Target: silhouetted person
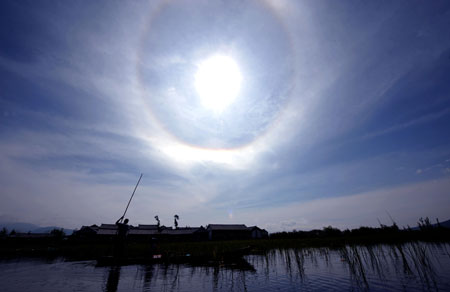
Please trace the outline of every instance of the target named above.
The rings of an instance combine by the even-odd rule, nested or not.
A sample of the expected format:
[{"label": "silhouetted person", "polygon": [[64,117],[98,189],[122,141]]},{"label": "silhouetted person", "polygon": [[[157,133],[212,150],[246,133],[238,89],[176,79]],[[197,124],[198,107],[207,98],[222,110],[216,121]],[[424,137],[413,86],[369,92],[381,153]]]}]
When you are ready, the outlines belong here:
[{"label": "silhouetted person", "polygon": [[118,227],[116,242],[115,251],[115,257],[118,258],[123,258],[126,244],[126,239],[128,232],[129,228],[128,224],[129,220],[125,219],[122,224],[120,220],[124,220],[122,215],[115,223]]}]

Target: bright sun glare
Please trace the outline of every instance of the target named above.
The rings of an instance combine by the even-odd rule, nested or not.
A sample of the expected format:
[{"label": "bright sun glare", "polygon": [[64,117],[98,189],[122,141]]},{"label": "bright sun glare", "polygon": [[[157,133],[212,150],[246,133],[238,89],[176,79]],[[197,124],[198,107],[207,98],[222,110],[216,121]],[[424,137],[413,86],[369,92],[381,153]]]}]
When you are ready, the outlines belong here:
[{"label": "bright sun glare", "polygon": [[234,101],[238,94],[240,88],[242,77],[238,66],[234,60],[230,57],[222,55],[215,55],[210,57],[199,64],[195,77],[195,86],[203,106],[217,113],[221,112]]}]

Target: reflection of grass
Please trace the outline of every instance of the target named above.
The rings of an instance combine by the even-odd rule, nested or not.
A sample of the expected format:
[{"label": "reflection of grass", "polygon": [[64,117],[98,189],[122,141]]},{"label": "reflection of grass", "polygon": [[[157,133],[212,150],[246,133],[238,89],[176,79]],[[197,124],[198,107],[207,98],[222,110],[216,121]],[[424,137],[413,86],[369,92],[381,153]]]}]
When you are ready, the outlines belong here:
[{"label": "reflection of grass", "polygon": [[[413,279],[420,279],[424,289],[437,289],[435,268],[429,250],[433,245],[429,243],[417,242],[409,242],[402,244],[398,244],[390,246],[376,246],[378,253],[369,252],[373,247],[368,246],[346,247],[340,251],[344,254],[350,252],[351,256],[346,259],[352,273],[358,281],[363,280],[365,286],[368,287],[366,279],[366,274],[368,269],[382,279],[385,277],[384,272],[386,268],[392,267],[397,270],[398,262],[388,260],[391,259],[398,259],[398,255],[400,255],[403,268],[403,275]],[[361,258],[365,258],[365,262],[361,261]],[[357,269],[353,268],[357,265]]]},{"label": "reflection of grass", "polygon": [[406,279],[407,283],[403,283],[404,287],[410,285],[410,280],[422,285],[422,290],[438,290],[437,283],[436,266],[439,262],[438,258],[432,256],[447,251],[449,244],[435,244],[420,242],[408,242],[405,243],[389,245],[384,244],[376,245],[347,245],[333,249],[326,247],[310,247],[270,250],[264,254],[263,260],[265,264],[259,265],[255,257],[251,257],[249,262],[257,267],[268,267],[282,264],[286,272],[290,279],[298,278],[303,283],[308,277],[308,260],[316,267],[319,262],[328,266],[333,265],[329,255],[339,255],[341,262],[348,272],[353,285],[360,290],[369,290],[370,282],[374,277],[378,278],[380,283],[384,283],[389,279],[397,278],[400,283]]}]

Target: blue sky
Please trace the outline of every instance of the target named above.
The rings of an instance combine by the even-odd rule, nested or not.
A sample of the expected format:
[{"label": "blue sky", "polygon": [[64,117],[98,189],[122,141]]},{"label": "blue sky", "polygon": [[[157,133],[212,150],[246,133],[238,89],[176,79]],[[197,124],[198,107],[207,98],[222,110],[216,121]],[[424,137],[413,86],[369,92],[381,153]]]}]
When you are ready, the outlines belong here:
[{"label": "blue sky", "polygon": [[[89,224],[111,223],[121,215],[140,173],[145,173],[127,215],[132,224],[152,223],[157,214],[164,225],[172,225],[174,213],[180,215],[180,225],[196,226],[211,223],[241,223],[260,226],[271,231],[320,228],[329,225],[344,228],[391,223],[389,213],[400,226],[414,225],[420,217],[438,218],[442,221],[450,218],[450,6],[446,1],[359,2],[355,1],[132,1],[76,1],[72,2],[40,1],[0,1],[0,221],[20,221],[74,228]],[[214,55],[226,56],[235,62],[242,76],[239,92],[231,104],[218,113],[203,106],[195,86],[196,75],[203,62]]]}]

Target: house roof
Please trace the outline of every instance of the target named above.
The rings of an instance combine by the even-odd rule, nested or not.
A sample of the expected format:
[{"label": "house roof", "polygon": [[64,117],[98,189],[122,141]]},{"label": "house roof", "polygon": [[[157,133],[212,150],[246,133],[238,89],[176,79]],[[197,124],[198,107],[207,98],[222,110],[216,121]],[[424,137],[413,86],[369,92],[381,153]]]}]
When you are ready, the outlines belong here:
[{"label": "house roof", "polygon": [[162,231],[161,234],[174,235],[187,235],[196,233],[196,232],[204,230],[204,229],[199,227],[197,228],[187,228],[171,229],[167,229]]},{"label": "house roof", "polygon": [[118,230],[112,229],[103,229],[101,228],[97,231],[97,235],[116,235],[117,231]]},{"label": "house roof", "polygon": [[251,226],[247,228],[250,230],[254,230],[254,229],[262,231],[265,231],[265,229],[260,228],[257,226]]},{"label": "house roof", "polygon": [[89,229],[98,230],[100,227],[96,225],[87,226],[83,225],[80,229],[80,230],[83,229],[87,229],[85,228]]},{"label": "house roof", "polygon": [[248,230],[245,224],[209,224],[207,228],[209,230],[237,230],[244,231]]},{"label": "house roof", "polygon": [[87,232],[96,233],[98,231],[99,227],[98,226],[92,227],[94,226],[82,226],[77,232],[85,233]]},{"label": "house roof", "polygon": [[139,224],[137,227],[137,229],[146,230],[152,230],[156,229],[156,230],[158,229],[158,225],[153,225],[143,224]]},{"label": "house roof", "polygon": [[131,229],[128,234],[131,235],[154,235],[159,233],[157,229]]},{"label": "house roof", "polygon": [[113,224],[101,224],[97,231],[97,235],[116,235],[117,231],[117,225]]},{"label": "house roof", "polygon": [[[131,226],[133,225],[129,225],[129,233],[127,234],[134,235],[151,235],[158,234],[158,226],[156,225],[140,224],[136,227]],[[97,230],[97,234],[100,235],[116,235],[118,227],[117,225],[113,224],[101,224],[101,225]],[[160,229],[165,229],[166,227],[164,226],[160,226]]]},{"label": "house roof", "polygon": [[112,229],[116,230],[117,229],[117,225],[113,224],[100,224],[102,225],[98,228],[103,229]]}]

